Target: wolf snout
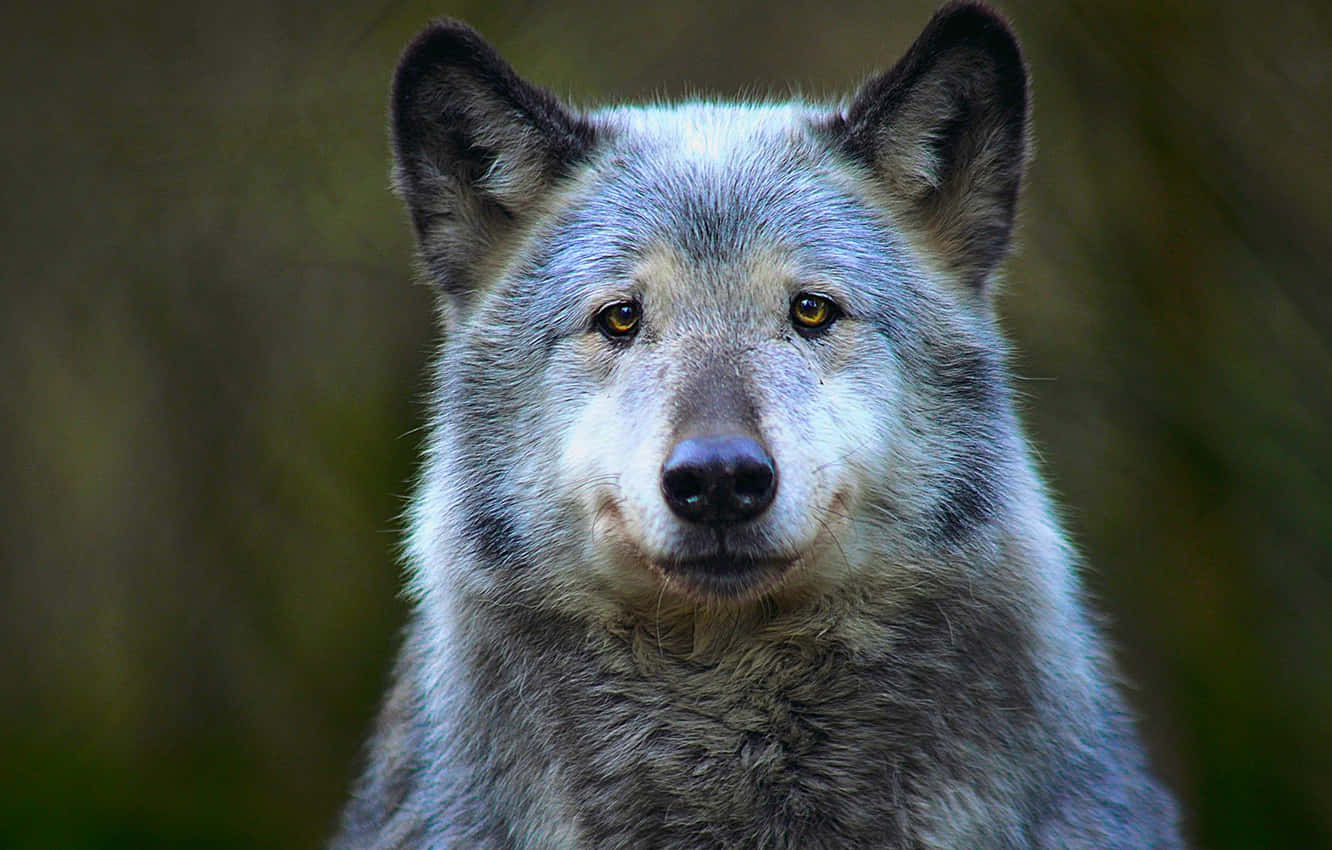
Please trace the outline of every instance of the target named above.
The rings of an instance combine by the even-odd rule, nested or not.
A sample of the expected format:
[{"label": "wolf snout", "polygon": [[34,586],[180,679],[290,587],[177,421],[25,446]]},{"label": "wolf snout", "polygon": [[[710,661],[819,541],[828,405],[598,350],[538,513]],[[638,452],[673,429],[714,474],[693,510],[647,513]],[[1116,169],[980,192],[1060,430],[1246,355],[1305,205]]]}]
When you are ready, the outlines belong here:
[{"label": "wolf snout", "polygon": [[733,434],[718,436],[695,437],[682,440],[675,445],[661,468],[661,488],[666,502],[673,512],[689,522],[717,524],[742,522],[758,516],[770,505],[776,492],[777,478],[776,463],[764,446],[751,437]]}]

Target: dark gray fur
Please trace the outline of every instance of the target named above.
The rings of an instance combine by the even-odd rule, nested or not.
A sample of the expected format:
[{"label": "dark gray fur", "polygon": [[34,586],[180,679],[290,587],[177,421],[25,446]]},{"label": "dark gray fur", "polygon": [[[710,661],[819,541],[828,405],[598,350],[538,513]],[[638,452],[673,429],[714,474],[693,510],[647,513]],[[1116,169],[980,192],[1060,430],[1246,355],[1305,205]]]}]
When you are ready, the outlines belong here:
[{"label": "dark gray fur", "polygon": [[[1080,598],[1071,558],[1033,471],[1012,405],[988,292],[1008,243],[1026,148],[1026,72],[1009,28],[987,8],[961,3],[942,9],[897,68],[869,82],[844,111],[714,105],[575,113],[518,77],[473,31],[453,21],[433,25],[406,52],[395,83],[393,126],[398,185],[412,213],[428,274],[438,286],[447,339],[437,364],[433,424],[408,547],[415,612],[368,758],[334,848],[1181,848],[1172,799],[1152,778],[1094,626]],[[858,487],[854,503],[826,513],[832,552],[768,589],[737,583],[734,598],[678,599],[670,582],[641,600],[613,555],[587,554],[592,515],[576,505],[584,493],[557,481],[578,413],[609,392],[624,416],[665,417],[664,431],[718,409],[779,444],[789,430],[814,459],[779,457],[794,478],[834,465]],[[780,311],[787,296],[749,283],[756,260],[775,245],[803,277],[837,286],[847,318],[823,339],[796,339]],[[645,299],[644,324],[632,347],[597,340],[587,309],[610,280]],[[855,434],[806,432],[838,398],[876,410],[892,465],[872,466],[883,453],[854,457]],[[643,283],[634,269],[665,244],[689,282]],[[728,541],[738,560],[779,547],[782,531],[758,524]],[[680,153],[709,139],[684,125],[734,128],[723,153]],[[667,565],[711,544],[673,527]],[[656,286],[675,286],[684,306],[655,312]],[[627,465],[610,482],[588,480],[622,495],[633,485]],[[765,350],[753,374],[721,367]]]}]

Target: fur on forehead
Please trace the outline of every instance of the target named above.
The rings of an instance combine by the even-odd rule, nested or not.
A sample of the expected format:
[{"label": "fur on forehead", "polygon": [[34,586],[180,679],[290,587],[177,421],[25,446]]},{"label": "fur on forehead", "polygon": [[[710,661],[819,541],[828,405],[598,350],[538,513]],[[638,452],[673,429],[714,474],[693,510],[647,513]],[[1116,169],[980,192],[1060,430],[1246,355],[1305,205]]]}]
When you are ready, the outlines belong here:
[{"label": "fur on forehead", "polygon": [[[695,285],[714,287],[755,274],[769,287],[784,275],[789,286],[831,287],[846,298],[845,307],[867,314],[877,311],[885,289],[918,288],[926,270],[889,214],[874,203],[859,173],[848,168],[812,133],[805,110],[789,105],[762,107],[699,103],[664,109],[614,110],[612,120],[625,119],[595,158],[562,195],[558,206],[524,235],[505,274],[511,290],[543,290],[546,298],[566,300],[579,292],[618,286],[632,294],[646,259],[660,259],[667,248],[673,270],[688,273]],[[744,136],[714,140],[710,129],[739,126]]]}]

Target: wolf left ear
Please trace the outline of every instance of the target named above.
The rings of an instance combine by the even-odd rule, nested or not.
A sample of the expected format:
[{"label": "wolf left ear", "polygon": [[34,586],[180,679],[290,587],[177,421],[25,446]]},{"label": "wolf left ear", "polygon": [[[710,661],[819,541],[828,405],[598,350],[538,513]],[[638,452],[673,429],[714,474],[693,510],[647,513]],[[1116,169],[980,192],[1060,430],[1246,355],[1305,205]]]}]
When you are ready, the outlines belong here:
[{"label": "wolf left ear", "polygon": [[405,50],[395,75],[390,103],[395,185],[411,212],[421,254],[433,279],[452,295],[464,298],[480,284],[477,268],[574,164],[586,158],[594,142],[594,128],[546,91],[523,80],[478,33],[460,21],[444,20],[431,24]]},{"label": "wolf left ear", "polygon": [[1026,153],[1028,111],[1027,74],[1015,36],[1002,18],[982,4],[954,3],[939,10],[903,58],[890,70],[864,84],[846,112],[828,123],[840,149],[868,166],[887,190],[890,201],[924,234],[949,271],[969,285],[982,290],[1008,249]]}]

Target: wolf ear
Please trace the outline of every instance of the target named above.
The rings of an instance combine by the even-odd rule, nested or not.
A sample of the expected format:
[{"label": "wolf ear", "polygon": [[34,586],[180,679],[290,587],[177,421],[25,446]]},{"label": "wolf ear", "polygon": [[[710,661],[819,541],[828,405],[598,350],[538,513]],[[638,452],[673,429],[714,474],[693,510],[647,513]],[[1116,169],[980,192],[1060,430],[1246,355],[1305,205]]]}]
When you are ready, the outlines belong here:
[{"label": "wolf ear", "polygon": [[422,257],[433,279],[451,294],[462,296],[481,285],[477,267],[571,167],[588,156],[594,141],[594,128],[546,91],[526,82],[472,29],[459,21],[443,20],[431,24],[406,48],[396,71],[391,98],[391,124],[395,186],[410,210]]},{"label": "wolf ear", "polygon": [[1007,251],[1026,154],[1028,113],[1027,74],[1015,36],[998,14],[978,3],[952,3],[939,10],[913,45],[892,69],[866,83],[855,96],[849,109],[828,124],[842,150],[868,166],[887,191],[889,202],[923,233],[946,267],[965,283],[982,290]]}]

